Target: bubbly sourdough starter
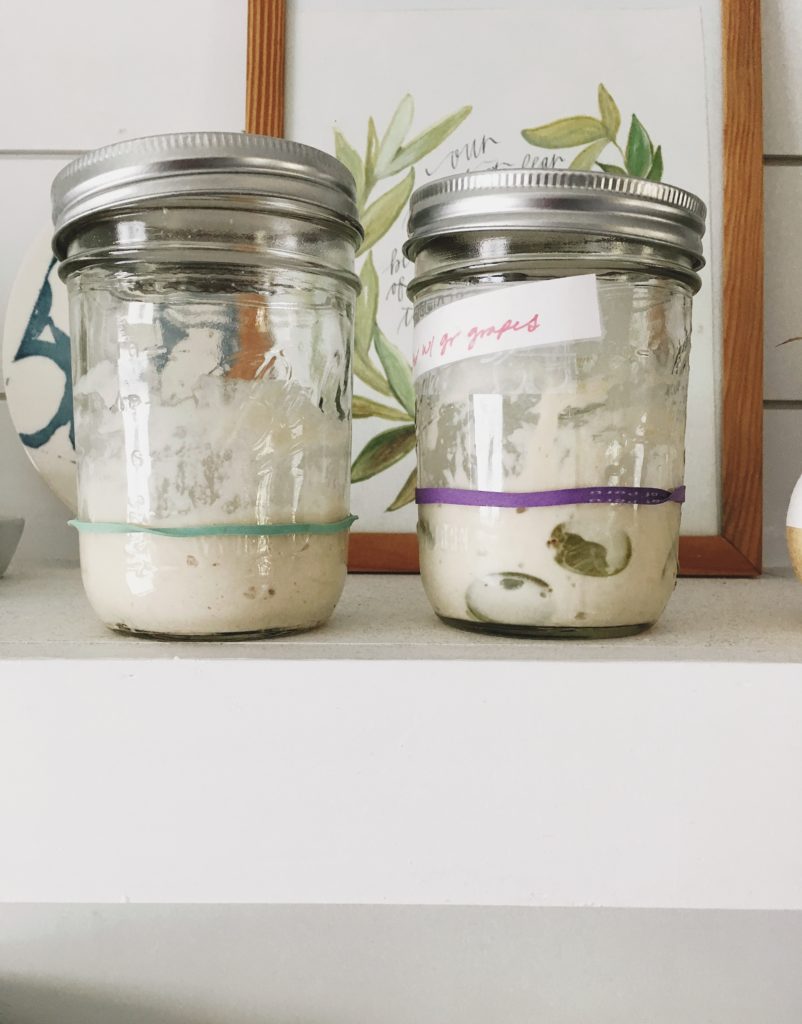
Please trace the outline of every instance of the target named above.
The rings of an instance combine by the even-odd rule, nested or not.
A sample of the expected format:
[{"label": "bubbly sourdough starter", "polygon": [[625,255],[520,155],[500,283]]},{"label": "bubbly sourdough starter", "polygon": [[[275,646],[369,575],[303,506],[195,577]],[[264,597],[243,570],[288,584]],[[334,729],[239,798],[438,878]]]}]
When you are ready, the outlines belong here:
[{"label": "bubbly sourdough starter", "polygon": [[[153,397],[154,382],[121,362],[118,369],[111,362],[98,364],[75,387],[76,439],[78,448],[80,517],[85,521],[179,527],[229,524],[335,522],[347,516],[350,426],[347,420],[324,415],[301,386],[286,380],[232,380],[221,375],[181,378],[166,367],[160,374],[158,402]],[[346,575],[347,532],[325,535],[168,537],[141,533],[80,533],[81,568],[86,594],[99,617],[111,627],[130,631],[189,637],[280,632],[313,627],[329,617],[341,593]]]},{"label": "bubbly sourdough starter", "polygon": [[[686,362],[667,346],[665,324],[657,324],[653,345],[666,345],[662,370],[650,364],[660,356],[644,346],[644,355],[581,343],[569,358],[563,350],[541,350],[488,360],[468,359],[422,376],[418,382],[419,486],[521,492],[597,486],[640,486],[672,490],[682,482],[684,455],[681,441],[685,412]],[[520,627],[523,632],[642,628],[656,621],[675,586],[680,506],[670,502],[654,506],[597,504],[514,509],[440,504],[419,506],[419,543],[422,581],[434,610],[442,617],[466,623]],[[645,365],[643,374],[631,363],[641,357]],[[604,361],[585,375],[583,365]]]},{"label": "bubbly sourdough starter", "polygon": [[198,537],[177,539],[144,534],[80,535],[81,575],[87,595],[98,616],[112,628],[165,636],[218,636],[293,631],[312,627],[328,620],[343,589],[346,575],[347,533],[328,535],[292,535],[277,537]]},{"label": "bubbly sourdough starter", "polygon": [[[676,572],[676,543],[680,513],[676,505],[636,508],[632,506],[535,508],[523,510],[435,505],[421,508],[419,516],[421,574],[426,593],[435,611],[444,618],[522,626],[590,628],[650,625],[661,615],[674,587]],[[575,572],[557,564],[550,538],[559,527],[600,545],[613,557],[610,576],[595,576]],[[621,571],[615,572],[628,556],[624,533],[632,551]]]}]

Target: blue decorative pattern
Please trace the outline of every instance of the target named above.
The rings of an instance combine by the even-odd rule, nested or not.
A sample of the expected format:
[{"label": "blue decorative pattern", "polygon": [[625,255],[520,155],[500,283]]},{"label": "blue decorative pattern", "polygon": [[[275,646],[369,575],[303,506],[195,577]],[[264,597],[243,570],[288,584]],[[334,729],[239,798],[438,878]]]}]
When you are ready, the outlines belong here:
[{"label": "blue decorative pattern", "polygon": [[[52,360],[64,374],[65,380],[64,392],[56,413],[45,426],[32,433],[23,433],[19,435],[24,445],[31,448],[40,448],[50,440],[56,431],[65,425],[69,425],[69,437],[71,445],[75,447],[74,433],[70,343],[69,336],[55,324],[51,314],[52,306],[52,290],[50,279],[56,264],[55,257],[50,263],[41,288],[15,357],[15,362],[34,356],[40,356]],[[52,342],[44,336],[48,329],[52,335]]]}]

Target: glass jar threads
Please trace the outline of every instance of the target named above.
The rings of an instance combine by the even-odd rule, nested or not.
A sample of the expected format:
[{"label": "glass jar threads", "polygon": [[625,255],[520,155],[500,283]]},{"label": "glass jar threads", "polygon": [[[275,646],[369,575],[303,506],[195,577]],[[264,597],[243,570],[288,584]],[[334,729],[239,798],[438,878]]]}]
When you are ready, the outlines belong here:
[{"label": "glass jar threads", "polygon": [[693,295],[698,289],[705,207],[695,196],[667,185],[592,172],[511,170],[455,176],[430,183],[413,194],[406,254],[416,265],[409,291],[415,305],[414,361],[418,466],[419,544],[422,581],[435,612],[452,625],[489,632],[541,636],[620,636],[642,631],[658,619],[675,584],[684,462],[684,436]]},{"label": "glass jar threads", "polygon": [[322,152],[284,140],[234,133],[162,135],[118,144],[84,155],[62,170],[53,184],[54,248],[69,290],[82,578],[90,602],[103,622],[122,631],[169,637],[249,637],[310,628],[328,619],[344,586],[349,515],[351,365],[354,307],[358,284],[352,264],[363,233],[357,219],[354,180],[339,162]]}]

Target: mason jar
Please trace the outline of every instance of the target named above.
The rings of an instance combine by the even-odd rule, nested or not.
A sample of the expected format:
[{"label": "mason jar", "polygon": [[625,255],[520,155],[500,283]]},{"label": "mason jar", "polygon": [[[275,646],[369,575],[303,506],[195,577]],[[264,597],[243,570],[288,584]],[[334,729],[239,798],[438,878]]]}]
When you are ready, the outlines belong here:
[{"label": "mason jar", "polygon": [[695,196],[669,185],[593,172],[512,170],[482,172],[434,181],[413,193],[406,253],[416,267],[408,292],[413,299],[420,566],[423,584],[436,614],[452,625],[487,632],[538,636],[601,637],[635,634],[657,621],[675,585],[684,469],[684,440],[693,296],[698,289],[706,206]]},{"label": "mason jar", "polygon": [[314,149],[284,140],[232,132],[157,136],[124,142],[85,154],[62,170],[53,182],[54,246],[69,293],[71,338],[81,572],[88,599],[103,623],[124,632],[171,638],[255,637],[311,628],[329,618],[344,586],[349,516],[351,352],[357,283],[353,257],[362,237],[351,174],[336,159]]}]

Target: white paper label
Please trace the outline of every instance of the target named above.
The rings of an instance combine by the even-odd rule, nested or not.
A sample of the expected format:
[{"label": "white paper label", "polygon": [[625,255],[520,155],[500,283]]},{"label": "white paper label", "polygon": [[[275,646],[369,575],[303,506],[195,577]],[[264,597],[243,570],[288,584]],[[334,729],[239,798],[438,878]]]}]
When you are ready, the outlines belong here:
[{"label": "white paper label", "polygon": [[428,371],[460,360],[484,355],[586,339],[599,340],[602,332],[595,274],[572,277],[510,285],[455,301],[434,310],[419,320],[414,329],[413,342],[413,374],[415,378]]}]

